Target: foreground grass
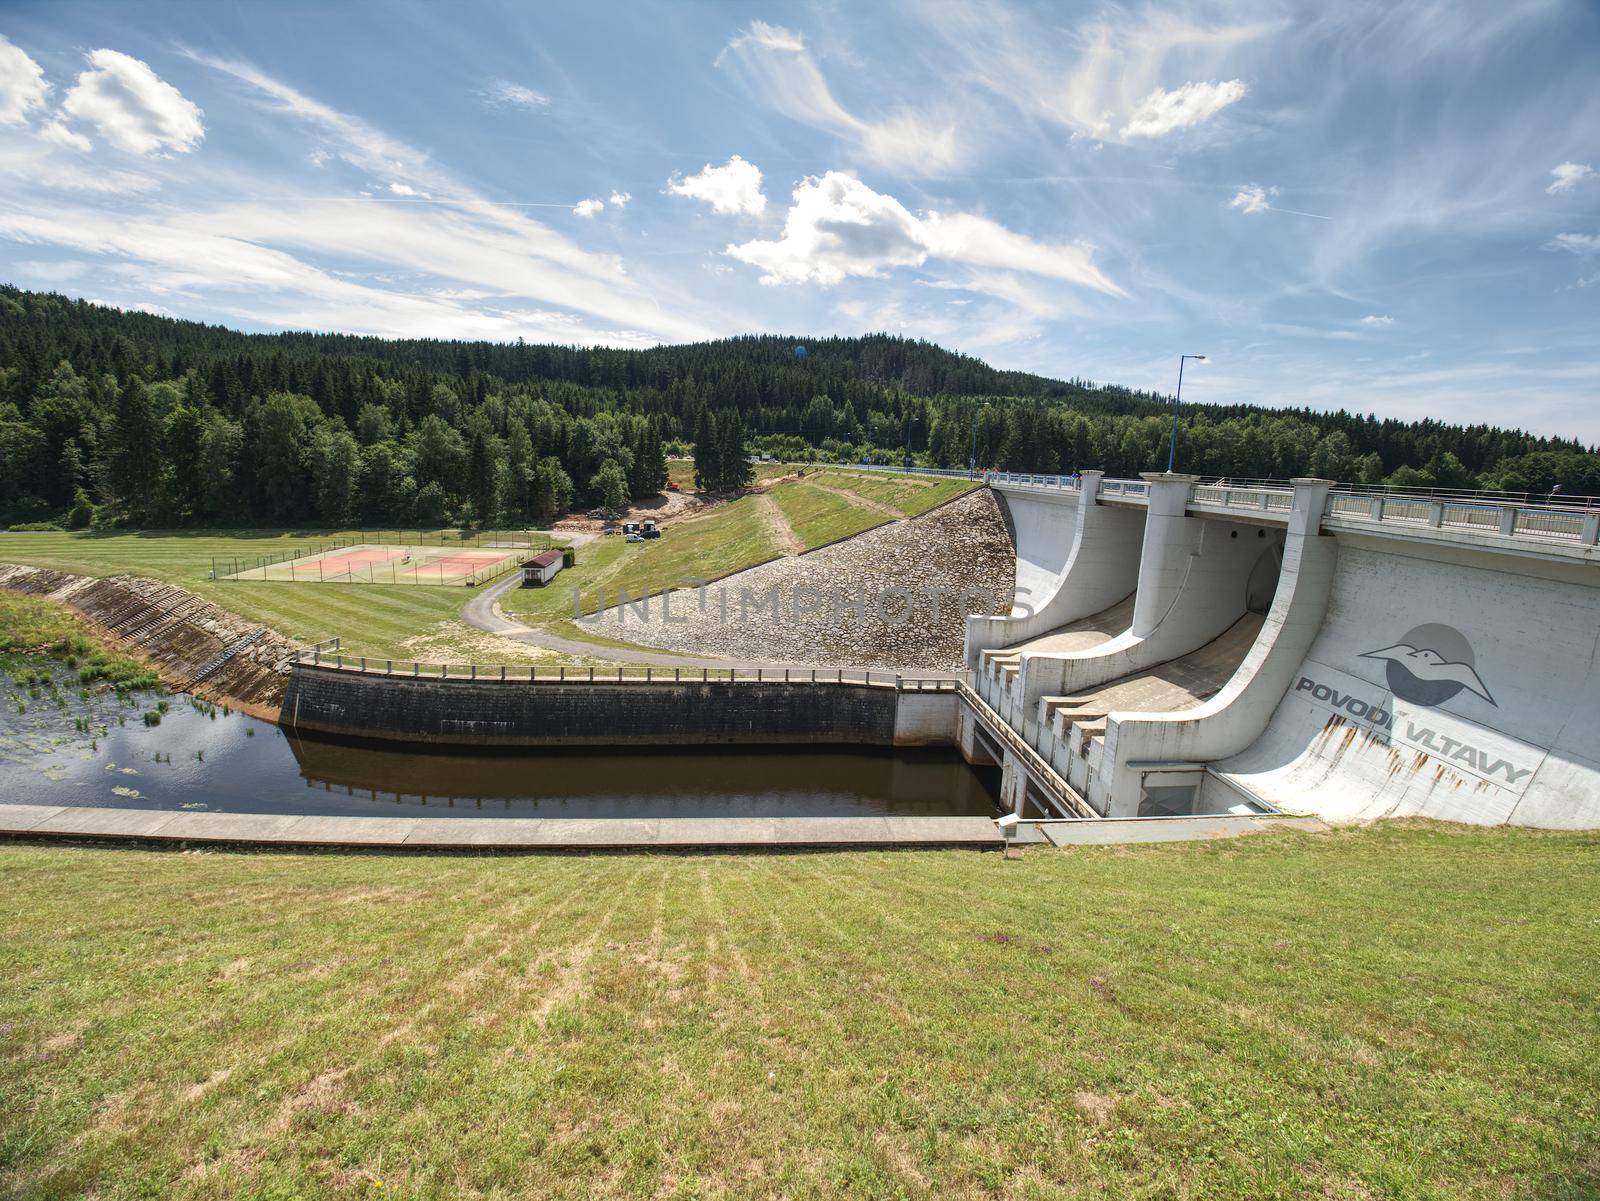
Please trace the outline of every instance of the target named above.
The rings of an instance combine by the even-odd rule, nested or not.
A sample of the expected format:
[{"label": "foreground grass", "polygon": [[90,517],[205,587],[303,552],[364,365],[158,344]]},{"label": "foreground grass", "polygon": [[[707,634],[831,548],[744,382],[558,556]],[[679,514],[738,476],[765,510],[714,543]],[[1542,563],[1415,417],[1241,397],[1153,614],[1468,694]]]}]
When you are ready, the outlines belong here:
[{"label": "foreground grass", "polygon": [[0,845],[0,1193],[13,1197],[752,1197],[1592,1197],[1600,1187],[1599,842],[1592,836],[1394,826],[1322,836],[1288,835],[1214,844],[1030,852],[1020,863],[971,852],[727,857],[416,858],[204,854]]}]

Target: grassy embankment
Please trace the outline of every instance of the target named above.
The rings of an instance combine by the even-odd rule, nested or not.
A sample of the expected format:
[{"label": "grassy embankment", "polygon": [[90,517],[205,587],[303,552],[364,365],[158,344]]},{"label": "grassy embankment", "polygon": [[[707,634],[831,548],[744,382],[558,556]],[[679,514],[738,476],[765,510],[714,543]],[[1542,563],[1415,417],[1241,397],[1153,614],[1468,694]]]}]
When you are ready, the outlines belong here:
[{"label": "grassy embankment", "polygon": [[886,523],[892,519],[878,510],[852,503],[837,493],[813,486],[803,481],[791,481],[778,486],[769,493],[806,550],[828,544]]},{"label": "grassy embankment", "polygon": [[134,533],[0,533],[0,562],[24,563],[96,576],[130,574],[158,579],[185,587],[242,616],[268,625],[289,637],[311,641],[339,634],[350,653],[410,658],[403,643],[456,618],[471,591],[464,587],[316,584],[247,581],[231,582],[209,580],[213,557],[226,560],[285,553],[333,539],[352,536],[350,532],[211,532],[153,531]]},{"label": "grassy embankment", "polygon": [[894,520],[893,514],[911,518],[969,491],[975,486],[970,481],[884,474],[829,468],[808,470],[805,479],[781,484],[770,493],[807,549],[823,546]]},{"label": "grassy embankment", "polygon": [[965,479],[853,471],[846,468],[829,467],[817,476],[823,483],[897,510],[906,517],[916,516],[975,489],[979,484]]},{"label": "grassy embankment", "polygon": [[972,853],[874,853],[795,856],[464,858],[205,854],[0,845],[0,1194],[12,1197],[793,1197],[1588,1198],[1600,1191],[1599,846],[1592,835],[1386,825],[1325,835],[1284,834],[1222,843],[1030,852],[1020,863]]},{"label": "grassy embankment", "polygon": [[667,527],[661,539],[629,544],[617,535],[600,538],[578,549],[576,567],[560,573],[549,587],[513,589],[501,598],[501,607],[529,624],[543,626],[564,634],[573,634],[574,589],[581,590],[581,612],[593,613],[602,605],[616,604],[619,588],[636,598],[683,586],[691,579],[716,579],[779,555],[777,543],[753,498],[745,497],[719,508],[704,517]]},{"label": "grassy embankment", "polygon": [[38,674],[28,664],[28,660],[42,657],[59,660],[76,673],[80,685],[109,687],[120,693],[155,687],[160,681],[156,673],[133,659],[106,649],[93,640],[70,610],[54,602],[0,590],[0,670],[17,671],[16,683],[33,689],[36,698],[38,686],[55,688],[54,676]]}]

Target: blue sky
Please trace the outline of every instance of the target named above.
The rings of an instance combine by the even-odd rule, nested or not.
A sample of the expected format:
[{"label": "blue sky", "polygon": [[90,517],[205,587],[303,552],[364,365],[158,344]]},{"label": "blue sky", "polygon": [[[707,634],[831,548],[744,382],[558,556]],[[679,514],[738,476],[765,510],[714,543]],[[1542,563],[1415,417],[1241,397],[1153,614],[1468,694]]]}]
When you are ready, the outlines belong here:
[{"label": "blue sky", "polygon": [[998,365],[1170,391],[1179,352],[1207,352],[1213,361],[1185,375],[1185,399],[1354,408],[1387,416],[1489,422],[1600,440],[1600,8],[1586,0],[1409,3],[1049,4],[138,4],[11,1],[0,24],[0,279],[247,329],[316,328],[398,335],[641,345],[759,331],[817,335],[887,330],[970,352]]}]

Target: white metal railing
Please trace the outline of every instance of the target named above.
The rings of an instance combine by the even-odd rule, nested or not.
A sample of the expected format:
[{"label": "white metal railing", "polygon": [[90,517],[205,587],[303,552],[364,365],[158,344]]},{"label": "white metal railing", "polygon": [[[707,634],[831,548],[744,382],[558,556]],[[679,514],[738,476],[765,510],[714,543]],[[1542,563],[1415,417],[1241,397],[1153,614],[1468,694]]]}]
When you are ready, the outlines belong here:
[{"label": "white metal railing", "polygon": [[[1413,496],[1388,491],[1341,488],[1329,493],[1324,510],[1325,518],[1362,523],[1370,522],[1406,531],[1408,536],[1429,536],[1429,530],[1470,531],[1493,537],[1594,546],[1600,544],[1600,507],[1561,506],[1518,499],[1453,495]],[[1286,518],[1293,506],[1293,486],[1258,482],[1243,484],[1227,481],[1194,485],[1189,504],[1202,509],[1264,513]],[[1075,478],[997,472],[986,475],[987,482],[1026,487],[1062,488],[1080,486]],[[1101,479],[1098,496],[1139,503],[1147,500],[1150,486],[1145,480]]]},{"label": "white metal railing", "polygon": [[1379,493],[1331,493],[1323,515],[1336,521],[1401,526],[1411,535],[1426,534],[1427,530],[1465,531],[1497,538],[1585,546],[1600,545],[1600,508],[1568,508],[1511,500],[1406,497]]}]

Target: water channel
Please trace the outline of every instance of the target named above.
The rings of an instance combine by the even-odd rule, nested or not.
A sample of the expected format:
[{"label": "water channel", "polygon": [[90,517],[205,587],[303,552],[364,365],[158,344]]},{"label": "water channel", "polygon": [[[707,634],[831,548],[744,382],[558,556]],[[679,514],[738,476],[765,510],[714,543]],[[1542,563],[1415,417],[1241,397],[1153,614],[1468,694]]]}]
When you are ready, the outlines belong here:
[{"label": "water channel", "polygon": [[73,674],[60,664],[31,662],[0,677],[0,803],[175,809],[215,812],[364,816],[483,816],[600,818],[995,815],[999,771],[970,768],[953,749],[801,748],[694,748],[680,751],[585,749],[471,753],[426,751],[302,738],[263,721],[178,694],[145,691],[120,699],[112,692],[81,688]]}]

